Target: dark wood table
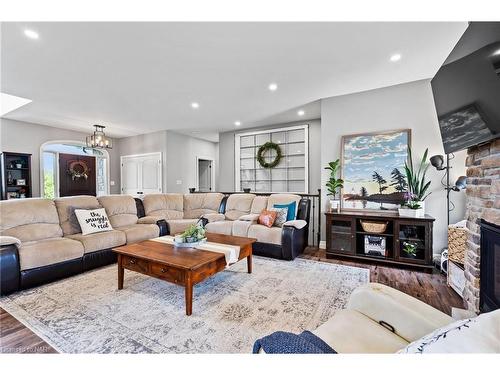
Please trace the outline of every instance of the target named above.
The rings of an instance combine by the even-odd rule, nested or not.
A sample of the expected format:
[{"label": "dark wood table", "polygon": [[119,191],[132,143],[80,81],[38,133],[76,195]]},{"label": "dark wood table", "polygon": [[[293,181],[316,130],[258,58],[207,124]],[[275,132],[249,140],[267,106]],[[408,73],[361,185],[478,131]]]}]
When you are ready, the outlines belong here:
[{"label": "dark wood table", "polygon": [[[118,254],[118,290],[123,289],[124,275],[124,268],[186,287],[185,288],[186,315],[192,315],[193,286],[218,272],[223,271],[226,267],[225,254],[192,248],[178,248],[172,245],[160,242],[149,240],[112,249]],[[252,245],[257,239],[210,233],[207,237],[209,242],[238,246],[240,247],[239,260],[247,257],[247,267],[248,273],[252,273]]]}]

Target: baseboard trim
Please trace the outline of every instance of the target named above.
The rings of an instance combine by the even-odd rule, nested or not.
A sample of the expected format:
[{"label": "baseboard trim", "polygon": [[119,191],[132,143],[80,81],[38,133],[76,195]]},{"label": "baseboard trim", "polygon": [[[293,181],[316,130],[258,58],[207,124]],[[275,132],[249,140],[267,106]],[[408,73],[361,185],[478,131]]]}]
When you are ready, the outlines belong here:
[{"label": "baseboard trim", "polygon": [[322,249],[326,249],[326,241],[320,241],[319,244],[319,248]]}]

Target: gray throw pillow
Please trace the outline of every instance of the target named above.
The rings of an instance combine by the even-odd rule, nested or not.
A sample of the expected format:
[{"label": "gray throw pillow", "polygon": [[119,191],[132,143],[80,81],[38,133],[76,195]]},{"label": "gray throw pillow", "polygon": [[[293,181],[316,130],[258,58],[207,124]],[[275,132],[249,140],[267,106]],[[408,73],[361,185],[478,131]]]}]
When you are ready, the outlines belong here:
[{"label": "gray throw pillow", "polygon": [[277,212],[277,216],[274,222],[273,226],[282,227],[285,222],[287,221],[288,209],[289,208],[271,208],[268,210]]}]

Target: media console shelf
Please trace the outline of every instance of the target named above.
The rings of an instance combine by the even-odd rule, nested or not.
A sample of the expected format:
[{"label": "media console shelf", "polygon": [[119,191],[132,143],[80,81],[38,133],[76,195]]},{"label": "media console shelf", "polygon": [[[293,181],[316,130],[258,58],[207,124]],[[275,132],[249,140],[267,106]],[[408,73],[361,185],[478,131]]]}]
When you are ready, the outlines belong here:
[{"label": "media console shelf", "polygon": [[[341,211],[341,213],[331,212],[326,212],[326,254],[327,258],[337,257],[348,258],[355,260],[366,260],[385,264],[400,265],[416,267],[432,272],[433,266],[432,255],[433,223],[435,219],[429,215],[419,218],[400,217],[397,212],[373,212]],[[362,222],[368,222],[386,224],[386,229],[381,233],[370,232],[363,229]],[[408,248],[414,248],[413,254],[408,254]],[[374,251],[373,248],[380,249]]]}]

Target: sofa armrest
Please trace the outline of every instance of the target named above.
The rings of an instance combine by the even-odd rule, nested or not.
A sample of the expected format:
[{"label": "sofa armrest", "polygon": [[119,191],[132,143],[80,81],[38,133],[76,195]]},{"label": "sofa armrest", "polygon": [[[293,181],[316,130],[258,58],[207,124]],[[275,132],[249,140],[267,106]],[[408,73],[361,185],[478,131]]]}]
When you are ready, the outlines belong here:
[{"label": "sofa armrest", "polygon": [[205,214],[200,217],[203,219],[209,220],[206,222],[208,223],[221,221],[225,221],[225,215],[220,213],[208,213],[210,214]]},{"label": "sofa armrest", "polygon": [[282,248],[282,258],[286,260],[292,260],[303,252],[306,246],[307,232],[307,226],[298,229],[294,226],[289,225],[285,226],[285,224],[282,228],[282,238],[281,242]]},{"label": "sofa armrest", "polygon": [[291,220],[284,223],[283,226],[288,226],[293,227],[297,229],[301,229],[307,226],[307,222],[304,220]]},{"label": "sofa armrest", "polygon": [[417,340],[438,328],[446,325],[454,321],[451,317],[411,296],[397,290],[381,284],[375,283],[370,283],[355,289],[351,295],[346,307],[359,312],[382,325],[409,342]]},{"label": "sofa armrest", "polygon": [[20,284],[20,268],[18,248],[17,243],[12,243],[8,244],[4,244],[0,245],[0,295],[6,295],[19,290]]},{"label": "sofa armrest", "polygon": [[155,224],[159,227],[160,233],[159,231],[159,236],[163,236],[169,234],[169,228],[168,224],[165,220],[160,217],[156,216],[147,216],[140,218],[137,223],[140,224]]}]

